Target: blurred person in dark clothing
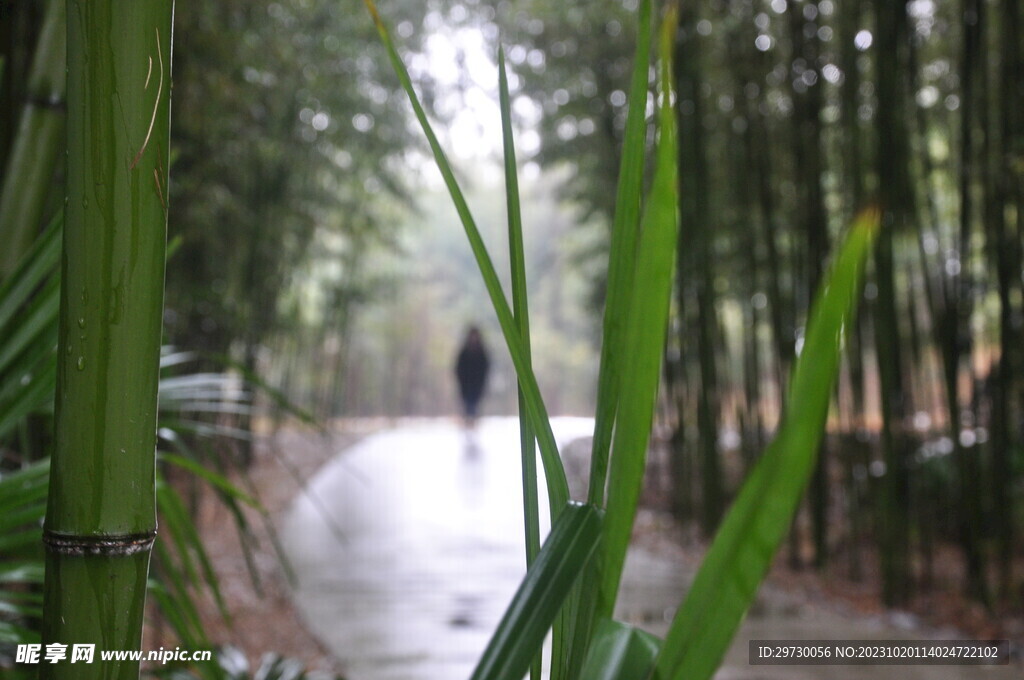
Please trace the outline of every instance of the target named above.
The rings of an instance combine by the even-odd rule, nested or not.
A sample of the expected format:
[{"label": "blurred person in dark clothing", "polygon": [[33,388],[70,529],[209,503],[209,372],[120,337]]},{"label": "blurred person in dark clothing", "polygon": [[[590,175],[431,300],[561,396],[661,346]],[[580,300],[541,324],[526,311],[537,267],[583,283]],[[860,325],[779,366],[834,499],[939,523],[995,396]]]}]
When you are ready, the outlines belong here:
[{"label": "blurred person in dark clothing", "polygon": [[463,407],[463,411],[467,426],[473,426],[477,417],[479,404],[485,389],[489,367],[489,358],[483,342],[480,330],[472,325],[468,330],[464,341],[457,357],[455,371]]}]

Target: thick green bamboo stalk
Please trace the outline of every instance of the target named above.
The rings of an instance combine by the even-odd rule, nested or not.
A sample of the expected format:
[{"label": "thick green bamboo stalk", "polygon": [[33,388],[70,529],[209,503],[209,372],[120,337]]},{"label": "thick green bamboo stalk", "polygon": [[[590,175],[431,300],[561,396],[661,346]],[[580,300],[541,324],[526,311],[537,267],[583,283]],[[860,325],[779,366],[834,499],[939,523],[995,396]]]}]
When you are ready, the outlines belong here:
[{"label": "thick green bamboo stalk", "polygon": [[56,408],[56,446],[52,464],[44,540],[47,548],[43,643],[76,644],[95,644],[96,662],[43,664],[41,678],[126,679],[138,677],[138,662],[99,662],[100,651],[139,648],[149,556],[156,530],[154,478],[157,389],[166,236],[172,0],[70,0],[68,7],[68,196],[65,221]]},{"label": "thick green bamboo stalk", "polygon": [[50,0],[37,43],[28,85],[28,93],[0,188],[0,239],[6,244],[0,251],[0,279],[8,276],[28,249],[40,229],[42,216],[56,161],[63,142],[66,55],[65,0]]}]

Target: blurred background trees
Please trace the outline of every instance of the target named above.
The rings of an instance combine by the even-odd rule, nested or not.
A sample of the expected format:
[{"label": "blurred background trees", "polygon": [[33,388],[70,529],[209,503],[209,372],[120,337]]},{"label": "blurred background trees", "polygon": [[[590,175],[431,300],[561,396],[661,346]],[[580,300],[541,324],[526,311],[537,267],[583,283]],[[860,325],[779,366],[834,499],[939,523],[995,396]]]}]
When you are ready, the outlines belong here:
[{"label": "blurred background trees", "polygon": [[[902,606],[929,589],[942,571],[978,601],[1005,606],[1021,597],[1019,573],[1022,488],[1020,336],[1024,316],[1021,265],[1024,140],[1020,126],[1024,82],[1019,2],[901,0],[849,3],[784,0],[712,0],[685,5],[677,38],[682,244],[678,262],[675,330],[666,345],[664,422],[671,427],[674,506],[681,517],[694,517],[709,534],[729,497],[785,405],[782,397],[788,369],[799,350],[808,301],[841,225],[867,200],[885,207],[885,227],[865,296],[868,309],[852,334],[831,427],[802,517],[793,527],[789,555],[791,565],[839,566],[858,579],[868,570],[867,552],[878,555],[885,602]],[[610,215],[608,180],[613,177],[626,83],[630,0],[595,3],[500,2],[498,6],[525,94],[537,102],[541,143],[535,160],[546,167],[571,166],[565,192],[606,222]],[[961,553],[951,577],[946,551],[952,544]]]},{"label": "blurred background trees", "polygon": [[[790,541],[788,562],[879,580],[888,605],[925,601],[934,587],[959,588],[995,608],[1020,604],[1024,521],[1021,352],[1024,311],[1021,238],[1024,233],[1024,43],[1017,0],[872,0],[706,0],[686,4],[677,36],[682,235],[659,421],[665,448],[653,485],[669,492],[675,513],[710,532],[785,407],[783,393],[813,291],[841,227],[868,201],[885,207],[885,224],[857,328],[852,330],[819,469]],[[454,218],[424,160],[407,110],[369,21],[341,3],[228,1],[178,4],[176,15],[170,236],[178,245],[168,264],[166,339],[177,346],[232,357],[320,416],[454,413],[450,363],[466,324],[481,323],[499,364],[490,411],[513,412],[516,389]],[[587,412],[593,394],[598,313],[604,294],[596,263],[606,251],[634,30],[635,0],[419,3],[394,0],[380,7],[404,48],[426,103],[447,126],[456,164],[473,180],[473,201],[496,237],[504,220],[493,153],[499,149],[493,57],[499,38],[507,48],[527,202],[524,208],[538,376],[555,412]],[[30,68],[46,4],[4,1],[0,43],[4,64],[0,93],[0,162],[8,182],[16,127],[32,109],[59,118],[60,108],[31,87]],[[39,218],[39,227],[60,209],[63,169],[58,161]]]}]

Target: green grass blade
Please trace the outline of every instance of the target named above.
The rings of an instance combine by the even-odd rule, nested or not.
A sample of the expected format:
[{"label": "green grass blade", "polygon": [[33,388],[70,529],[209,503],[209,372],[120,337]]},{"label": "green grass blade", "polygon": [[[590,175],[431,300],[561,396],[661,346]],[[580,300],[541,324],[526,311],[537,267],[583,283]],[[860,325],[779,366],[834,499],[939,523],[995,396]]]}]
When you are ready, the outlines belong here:
[{"label": "green grass blade", "polygon": [[879,212],[870,209],[857,218],[818,292],[808,322],[804,345],[795,365],[784,416],[778,434],[754,468],[718,532],[682,607],[677,613],[661,651],[654,676],[659,680],[705,680],[713,675],[770,564],[778,546],[785,535],[814,464],[821,439],[839,363],[842,334],[852,321],[861,287],[863,268],[879,226]]},{"label": "green grass blade", "polygon": [[[646,110],[652,31],[651,0],[641,0],[637,17],[637,40],[628,103],[627,115],[611,237],[598,386],[595,425],[590,464],[588,502],[604,507],[611,439],[619,402],[619,381],[623,371],[623,361],[629,353],[623,345],[624,329],[636,268],[636,246],[639,230],[647,131]],[[568,678],[579,678],[595,620],[600,576],[600,561],[594,561],[582,580],[571,645],[564,660]]]},{"label": "green grass blade", "polygon": [[646,677],[652,668],[661,643],[655,636],[623,623],[604,618],[595,630],[581,675],[588,680],[635,680]]},{"label": "green grass blade", "polygon": [[548,490],[548,499],[552,518],[561,512],[569,498],[567,482],[545,407],[513,314],[503,291],[496,271],[449,162],[430,124],[413,86],[409,75],[377,11],[373,0],[363,0],[370,12],[398,79],[409,98],[417,119],[428,141],[437,166],[443,177],[463,226],[489,295],[511,356],[540,449]]},{"label": "green grass blade", "polygon": [[662,351],[667,323],[678,232],[678,201],[676,125],[671,94],[671,42],[675,27],[675,13],[670,11],[663,22],[659,58],[661,69],[658,117],[659,128],[653,184],[643,217],[637,255],[637,273],[629,304],[625,343],[629,350],[623,360],[624,371],[620,383],[620,399],[611,455],[607,512],[600,564],[601,576],[596,612],[597,618],[611,618],[631,533],[644,471],[646,455],[659,379]]},{"label": "green grass blade", "polygon": [[[504,51],[498,48],[500,104],[502,124],[510,253],[511,277],[514,313],[525,352],[527,361],[531,363],[530,333],[523,236],[515,153],[512,135],[510,105]],[[535,439],[534,430],[528,418],[520,417],[520,425],[524,494],[524,509],[526,524],[526,542],[527,564],[531,563],[540,546]],[[524,414],[526,410],[525,398],[521,386],[519,390],[520,413]]]},{"label": "green grass blade", "polygon": [[543,641],[572,585],[595,551],[601,536],[601,511],[593,506],[569,503],[553,522],[550,533],[512,600],[472,675],[470,680],[522,680],[532,661],[542,648]]},{"label": "green grass blade", "polygon": [[592,449],[588,501],[603,507],[608,459],[613,427],[619,401],[619,379],[623,371],[622,361],[627,354],[622,346],[627,307],[636,267],[635,256],[642,197],[646,135],[646,109],[651,41],[651,0],[641,0],[638,11],[637,42],[631,81],[627,115],[611,237],[602,345],[600,361],[595,428]]},{"label": "green grass blade", "polygon": [[[513,310],[528,361],[532,364],[523,233],[516,159],[511,120],[511,109],[504,51],[499,45],[498,56],[499,82],[499,106],[501,114],[508,225]],[[540,548],[539,500],[535,440],[536,436],[529,419],[523,389],[518,387],[518,400],[520,432],[526,564],[529,568]],[[540,680],[542,658],[539,653],[530,667],[530,680]],[[556,639],[554,646],[559,647],[561,641]],[[560,636],[556,625],[556,638]]]}]

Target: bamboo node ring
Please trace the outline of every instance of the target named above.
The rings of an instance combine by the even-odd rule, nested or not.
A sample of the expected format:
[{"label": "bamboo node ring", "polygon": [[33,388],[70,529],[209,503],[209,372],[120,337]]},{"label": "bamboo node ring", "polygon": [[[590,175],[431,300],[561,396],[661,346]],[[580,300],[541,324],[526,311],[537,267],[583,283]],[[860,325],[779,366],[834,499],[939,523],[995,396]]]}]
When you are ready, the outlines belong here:
[{"label": "bamboo node ring", "polygon": [[156,530],[147,532],[121,535],[84,536],[75,536],[48,531],[44,531],[43,541],[48,551],[62,555],[91,556],[119,556],[130,555],[150,550],[156,537]]}]

